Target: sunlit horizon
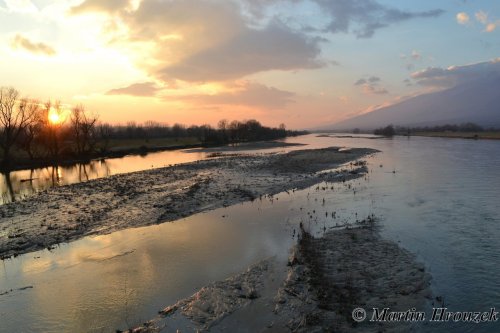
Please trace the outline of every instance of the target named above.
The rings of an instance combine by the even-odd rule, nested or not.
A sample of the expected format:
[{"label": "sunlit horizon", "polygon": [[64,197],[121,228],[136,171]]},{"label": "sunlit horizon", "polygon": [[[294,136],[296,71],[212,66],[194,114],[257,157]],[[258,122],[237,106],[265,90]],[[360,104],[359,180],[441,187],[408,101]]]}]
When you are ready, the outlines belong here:
[{"label": "sunlit horizon", "polygon": [[113,124],[151,120],[169,124],[180,123],[188,125],[215,124],[221,119],[256,119],[269,126],[277,126],[284,121],[289,128],[310,128],[330,124],[420,95],[450,87],[443,84],[443,76],[430,81],[429,74],[469,66],[472,72],[500,56],[499,34],[500,4],[494,1],[436,3],[430,0],[403,4],[395,0],[360,1],[357,8],[344,1],[327,2],[316,0],[294,1],[206,1],[202,0],[182,1],[143,0],[139,1],[51,0],[0,1],[1,72],[0,86],[13,86],[24,96],[41,100],[60,100],[71,107],[81,104],[99,116],[100,121]]}]

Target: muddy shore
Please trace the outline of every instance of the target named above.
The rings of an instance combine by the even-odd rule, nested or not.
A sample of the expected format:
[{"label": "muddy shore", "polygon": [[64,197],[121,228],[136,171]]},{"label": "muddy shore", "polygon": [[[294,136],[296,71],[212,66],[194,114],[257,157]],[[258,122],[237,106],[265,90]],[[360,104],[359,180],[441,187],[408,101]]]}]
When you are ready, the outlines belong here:
[{"label": "muddy shore", "polygon": [[234,155],[174,166],[114,176],[46,190],[24,200],[0,206],[0,258],[4,259],[13,256],[55,246],[60,243],[72,241],[88,235],[104,234],[123,229],[171,221],[197,213],[286,191],[305,188],[322,181],[341,181],[358,177],[364,166],[352,166],[341,171],[317,173],[322,170],[333,168],[375,152],[371,149],[359,149],[343,150],[333,147],[325,149],[295,151],[284,154]]},{"label": "muddy shore", "polygon": [[406,332],[416,329],[411,322],[370,322],[369,318],[362,322],[353,321],[352,314],[355,308],[365,308],[369,317],[371,308],[388,308],[392,311],[402,311],[425,308],[432,297],[430,289],[430,276],[412,254],[400,248],[394,243],[381,239],[374,220],[368,220],[347,229],[328,231],[316,239],[303,229],[296,246],[292,250],[288,263],[278,262],[275,257],[267,259],[253,265],[243,272],[224,280],[207,285],[191,296],[159,311],[159,315],[142,326],[128,331],[137,333],[156,332],[196,332],[200,331],[221,332]]}]

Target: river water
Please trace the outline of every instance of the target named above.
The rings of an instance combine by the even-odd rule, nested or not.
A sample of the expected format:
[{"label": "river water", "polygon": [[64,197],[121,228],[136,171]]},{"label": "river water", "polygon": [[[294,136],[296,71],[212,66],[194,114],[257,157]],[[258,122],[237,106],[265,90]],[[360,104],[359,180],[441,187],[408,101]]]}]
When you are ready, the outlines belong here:
[{"label": "river water", "polygon": [[[432,288],[435,295],[443,297],[447,307],[452,311],[488,311],[493,307],[500,309],[499,259],[500,255],[500,170],[500,141],[484,141],[417,137],[385,139],[318,137],[310,135],[286,140],[293,143],[307,143],[307,147],[289,147],[285,150],[335,146],[376,148],[383,151],[368,159],[369,175],[345,184],[324,184],[306,189],[195,215],[175,222],[121,231],[105,236],[88,237],[59,247],[52,251],[44,250],[3,261],[0,265],[0,331],[39,332],[110,332],[140,323],[153,317],[162,308],[192,294],[202,286],[240,272],[253,263],[270,256],[284,259],[295,241],[293,233],[300,221],[315,232],[374,213],[380,220],[382,236],[392,240],[414,253],[432,275]],[[424,323],[419,329],[425,332],[491,332],[500,330],[500,324]],[[160,158],[154,163],[145,162],[145,166],[171,164]],[[334,211],[338,214],[335,220],[325,215]]]},{"label": "river water", "polygon": [[52,166],[27,170],[14,171],[7,174],[0,173],[0,204],[3,204],[28,197],[39,191],[42,191],[51,187],[60,186],[88,181],[94,179],[111,176],[117,174],[133,172],[138,171],[200,160],[206,158],[206,153],[187,152],[183,150],[176,150],[172,151],[167,151],[151,153],[146,155],[130,155],[119,158],[114,158],[93,160],[87,163],[82,163],[65,166]]}]

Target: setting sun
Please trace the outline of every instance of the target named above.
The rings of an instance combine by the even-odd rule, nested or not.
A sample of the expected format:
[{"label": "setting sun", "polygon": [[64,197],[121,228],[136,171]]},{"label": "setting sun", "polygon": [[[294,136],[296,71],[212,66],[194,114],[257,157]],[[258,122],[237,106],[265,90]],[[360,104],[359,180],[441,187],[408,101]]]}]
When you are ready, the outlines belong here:
[{"label": "setting sun", "polygon": [[58,111],[52,109],[49,111],[48,118],[49,122],[54,125],[57,125],[61,123],[62,122],[62,118]]}]

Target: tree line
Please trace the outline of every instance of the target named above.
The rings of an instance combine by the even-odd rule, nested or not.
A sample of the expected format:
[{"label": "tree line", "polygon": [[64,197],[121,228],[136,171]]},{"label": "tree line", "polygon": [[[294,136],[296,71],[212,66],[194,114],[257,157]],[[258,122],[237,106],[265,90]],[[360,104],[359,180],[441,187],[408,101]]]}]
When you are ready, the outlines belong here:
[{"label": "tree line", "polygon": [[210,125],[193,125],[188,127],[181,124],[175,124],[171,126],[154,121],[147,121],[142,124],[138,124],[135,122],[130,122],[125,125],[121,125],[99,124],[97,128],[100,138],[105,139],[143,139],[166,138],[179,138],[192,137],[196,138],[201,142],[209,144],[245,142],[259,140],[269,140],[307,133],[303,131],[288,131],[283,123],[277,128],[266,127],[256,120],[234,121],[230,121],[224,119],[219,121],[216,129]]},{"label": "tree line", "polygon": [[307,133],[302,131],[288,131],[283,123],[277,128],[264,126],[255,120],[236,121],[220,120],[216,128],[209,125],[197,125],[187,126],[180,124],[175,124],[171,126],[154,121],[147,121],[141,124],[130,122],[124,125],[113,125],[105,123],[99,121],[98,116],[87,111],[83,105],[77,105],[70,109],[64,108],[60,101],[48,101],[44,103],[30,98],[22,97],[16,89],[8,87],[0,87],[0,142],[1,158],[0,167],[5,170],[13,167],[23,154],[30,161],[46,161],[57,162],[63,160],[106,156],[110,149],[109,144],[111,140],[134,139],[146,140],[161,138],[172,138],[176,140],[183,138],[195,138],[204,145],[211,145],[261,140],[277,139]]},{"label": "tree line", "polygon": [[[389,125],[385,127],[375,129],[373,133],[376,135],[388,136],[388,137],[396,135],[410,135],[413,133],[422,133],[427,132],[431,133],[450,132],[468,133],[475,132],[494,131],[498,131],[498,129],[492,128],[487,129],[483,127],[471,122],[459,124],[449,124],[432,126],[410,127],[397,126]],[[356,131],[357,129],[353,130]]]}]

